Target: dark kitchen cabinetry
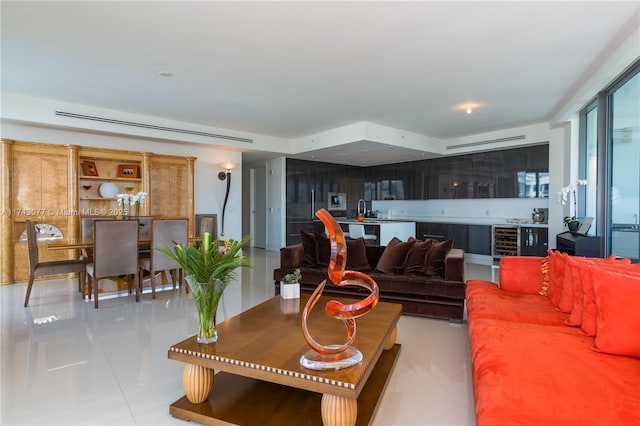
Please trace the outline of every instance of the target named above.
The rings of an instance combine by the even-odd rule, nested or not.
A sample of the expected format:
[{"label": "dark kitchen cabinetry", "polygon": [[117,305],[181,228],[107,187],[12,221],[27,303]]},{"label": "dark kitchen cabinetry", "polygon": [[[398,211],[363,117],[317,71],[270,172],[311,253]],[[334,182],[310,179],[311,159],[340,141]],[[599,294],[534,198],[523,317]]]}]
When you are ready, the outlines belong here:
[{"label": "dark kitchen cabinetry", "polygon": [[464,224],[438,223],[430,222],[416,222],[416,237],[422,239],[433,239],[439,241],[453,239],[454,241],[453,247],[462,249],[467,251],[468,239],[468,225]]},{"label": "dark kitchen cabinetry", "polygon": [[[293,159],[287,159],[287,201],[297,202],[308,197],[309,189],[313,187],[316,191],[316,203],[326,203],[326,193],[331,192],[345,192],[354,212],[357,199],[365,199],[370,209],[370,201],[387,199],[394,200],[465,199],[492,198],[516,198],[533,194],[548,194],[542,191],[541,176],[548,180],[548,161],[549,153],[548,144],[541,145],[437,158],[385,165],[366,167],[333,164]],[[523,191],[523,176],[536,176],[535,190]],[[297,190],[290,193],[290,185]]]},{"label": "dark kitchen cabinetry", "polygon": [[466,252],[475,254],[486,255],[491,255],[491,225],[468,225],[468,240]]},{"label": "dark kitchen cabinetry", "polygon": [[520,228],[520,255],[525,256],[541,256],[543,257],[547,255],[548,239],[548,229],[539,227],[528,227],[524,226]]}]

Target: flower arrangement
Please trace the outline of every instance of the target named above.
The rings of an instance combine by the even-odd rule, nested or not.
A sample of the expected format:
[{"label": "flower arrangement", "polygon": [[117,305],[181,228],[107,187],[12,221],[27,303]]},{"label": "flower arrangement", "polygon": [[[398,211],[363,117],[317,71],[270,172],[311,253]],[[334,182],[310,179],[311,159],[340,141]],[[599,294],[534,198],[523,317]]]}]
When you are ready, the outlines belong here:
[{"label": "flower arrangement", "polygon": [[136,194],[132,194],[133,187],[127,187],[128,193],[121,193],[116,195],[118,205],[122,210],[124,216],[125,209],[130,218],[133,207],[135,209],[135,217],[138,217],[139,215],[140,206],[145,202],[147,196],[146,192],[141,191]]},{"label": "flower arrangement", "polygon": [[161,247],[156,248],[177,262],[186,273],[186,278],[192,290],[198,312],[199,322],[198,343],[212,343],[217,341],[217,331],[215,327],[215,317],[218,305],[224,290],[231,281],[236,278],[236,269],[242,267],[252,267],[249,259],[241,253],[242,248],[251,240],[252,236],[248,234],[239,241],[235,240],[220,241],[219,239],[213,239],[210,233],[204,232],[199,246],[192,244],[185,248],[180,244],[176,244],[173,248]]},{"label": "flower arrangement", "polygon": [[569,227],[576,227],[579,222],[577,215],[577,190],[578,186],[587,184],[587,180],[578,180],[573,184],[568,185],[560,189],[557,195],[558,197],[558,201],[565,205],[569,201],[570,201],[569,197],[572,196],[573,198],[573,215],[563,217],[563,223]]}]

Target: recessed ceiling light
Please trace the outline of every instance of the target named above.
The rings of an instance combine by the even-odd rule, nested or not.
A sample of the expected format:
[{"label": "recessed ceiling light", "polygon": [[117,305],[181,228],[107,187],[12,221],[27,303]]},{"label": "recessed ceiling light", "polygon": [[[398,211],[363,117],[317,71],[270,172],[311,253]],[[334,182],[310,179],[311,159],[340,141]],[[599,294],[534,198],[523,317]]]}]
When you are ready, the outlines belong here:
[{"label": "recessed ceiling light", "polygon": [[471,114],[472,112],[472,111],[471,107],[468,107],[466,111],[467,114]]},{"label": "recessed ceiling light", "polygon": [[158,75],[165,77],[170,77],[174,74],[168,71],[160,71],[159,70]]}]

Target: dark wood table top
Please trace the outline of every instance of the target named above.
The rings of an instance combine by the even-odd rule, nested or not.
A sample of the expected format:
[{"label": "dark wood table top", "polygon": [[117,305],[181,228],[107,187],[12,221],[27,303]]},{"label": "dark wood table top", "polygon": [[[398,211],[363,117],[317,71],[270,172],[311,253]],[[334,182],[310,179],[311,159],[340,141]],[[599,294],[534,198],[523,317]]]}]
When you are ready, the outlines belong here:
[{"label": "dark wood table top", "polygon": [[[218,342],[213,344],[198,344],[195,335],[170,347],[168,354],[169,358],[243,376],[315,392],[332,394],[354,399],[358,397],[391,334],[395,328],[402,311],[402,305],[380,302],[371,312],[357,319],[357,331],[354,346],[363,353],[363,361],[359,364],[340,370],[319,371],[306,369],[300,365],[299,359],[309,348],[303,338],[301,327],[301,314],[309,296],[303,294],[300,299],[283,299],[277,296],[217,325],[218,331]],[[346,330],[342,321],[328,317],[323,310],[327,300],[336,299],[350,303],[354,300],[323,296],[312,311],[308,324],[311,335],[322,344],[343,344],[346,338]]]}]

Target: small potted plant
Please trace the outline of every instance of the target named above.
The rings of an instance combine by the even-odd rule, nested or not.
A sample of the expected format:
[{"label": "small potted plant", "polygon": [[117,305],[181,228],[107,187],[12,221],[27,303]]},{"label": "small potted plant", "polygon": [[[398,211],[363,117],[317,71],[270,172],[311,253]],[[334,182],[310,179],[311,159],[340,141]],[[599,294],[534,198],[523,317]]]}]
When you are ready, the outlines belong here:
[{"label": "small potted plant", "polygon": [[281,289],[280,294],[283,299],[295,299],[300,297],[300,286],[299,282],[302,277],[300,269],[296,268],[292,273],[286,274],[281,282]]},{"label": "small potted plant", "polygon": [[575,216],[566,216],[562,219],[564,223],[571,232],[575,232],[578,230],[579,226],[579,221],[577,217]]}]

